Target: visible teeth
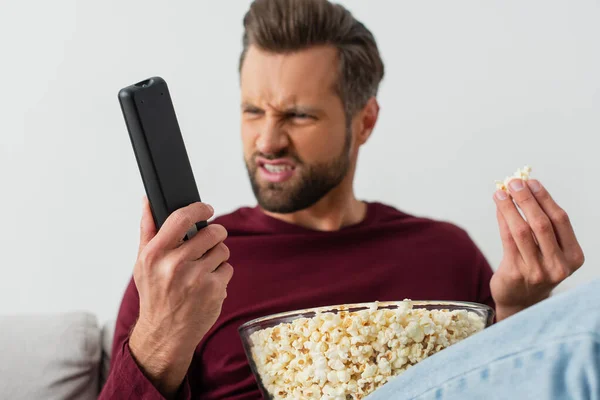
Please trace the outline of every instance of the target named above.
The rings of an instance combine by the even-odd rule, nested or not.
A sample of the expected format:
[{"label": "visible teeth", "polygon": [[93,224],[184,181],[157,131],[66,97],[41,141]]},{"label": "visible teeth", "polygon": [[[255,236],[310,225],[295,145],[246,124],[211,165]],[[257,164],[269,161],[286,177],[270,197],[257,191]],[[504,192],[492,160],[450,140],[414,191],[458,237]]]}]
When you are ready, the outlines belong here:
[{"label": "visible teeth", "polygon": [[287,170],[291,170],[292,168],[291,166],[287,165],[276,165],[264,164],[265,169],[269,172],[274,173],[279,173],[283,172]]}]

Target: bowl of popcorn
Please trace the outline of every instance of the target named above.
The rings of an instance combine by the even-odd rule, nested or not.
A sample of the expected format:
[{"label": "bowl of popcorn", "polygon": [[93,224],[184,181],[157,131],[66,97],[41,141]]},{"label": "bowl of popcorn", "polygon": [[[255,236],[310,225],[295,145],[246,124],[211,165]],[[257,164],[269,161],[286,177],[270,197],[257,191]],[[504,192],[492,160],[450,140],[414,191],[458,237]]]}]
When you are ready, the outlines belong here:
[{"label": "bowl of popcorn", "polygon": [[422,360],[484,329],[493,323],[494,310],[486,305],[469,302],[422,301],[405,300],[397,302],[375,302],[314,308],[277,314],[249,321],[238,328],[249,363],[265,399],[315,399],[356,400],[364,398],[374,391]]}]

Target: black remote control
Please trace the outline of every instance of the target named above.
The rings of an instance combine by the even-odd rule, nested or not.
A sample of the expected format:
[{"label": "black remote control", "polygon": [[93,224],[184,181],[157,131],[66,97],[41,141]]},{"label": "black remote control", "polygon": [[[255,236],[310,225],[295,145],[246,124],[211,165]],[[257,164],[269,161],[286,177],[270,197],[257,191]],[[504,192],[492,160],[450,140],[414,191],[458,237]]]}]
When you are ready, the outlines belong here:
[{"label": "black remote control", "polygon": [[[201,200],[174,108],[168,87],[164,79],[156,76],[121,89],[118,94],[119,100],[147,196],[149,200],[157,230],[161,227],[170,214],[180,208]],[[201,229],[207,225],[207,221],[199,221],[188,231],[183,240],[189,240]]]}]

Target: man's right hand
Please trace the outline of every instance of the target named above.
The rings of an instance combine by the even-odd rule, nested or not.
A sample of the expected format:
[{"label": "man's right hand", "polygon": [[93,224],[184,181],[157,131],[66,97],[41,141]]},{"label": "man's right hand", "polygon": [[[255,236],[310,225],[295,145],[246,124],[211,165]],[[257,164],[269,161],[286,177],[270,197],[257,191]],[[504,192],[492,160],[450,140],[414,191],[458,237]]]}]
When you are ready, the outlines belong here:
[{"label": "man's right hand", "polygon": [[169,216],[157,233],[148,200],[144,198],[139,251],[133,275],[140,299],[140,311],[138,320],[130,336],[129,345],[132,355],[144,373],[160,392],[168,398],[176,393],[185,377],[196,347],[216,321],[221,311],[222,304],[227,295],[226,288],[233,274],[233,268],[228,262],[229,250],[223,242],[228,234],[222,225],[210,224],[201,230],[191,239],[184,242],[183,237],[196,222],[210,219],[214,212],[210,206],[202,203],[195,203],[177,210]]}]

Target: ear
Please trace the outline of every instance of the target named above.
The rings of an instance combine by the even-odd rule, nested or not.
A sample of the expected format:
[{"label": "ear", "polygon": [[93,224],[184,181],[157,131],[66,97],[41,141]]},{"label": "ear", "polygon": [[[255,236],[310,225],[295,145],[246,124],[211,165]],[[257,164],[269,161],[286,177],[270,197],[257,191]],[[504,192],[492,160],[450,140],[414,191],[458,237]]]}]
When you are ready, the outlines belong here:
[{"label": "ear", "polygon": [[363,108],[356,117],[357,121],[356,121],[358,130],[356,138],[357,144],[361,145],[367,142],[373,131],[377,121],[379,112],[379,105],[375,97],[371,97]]}]

